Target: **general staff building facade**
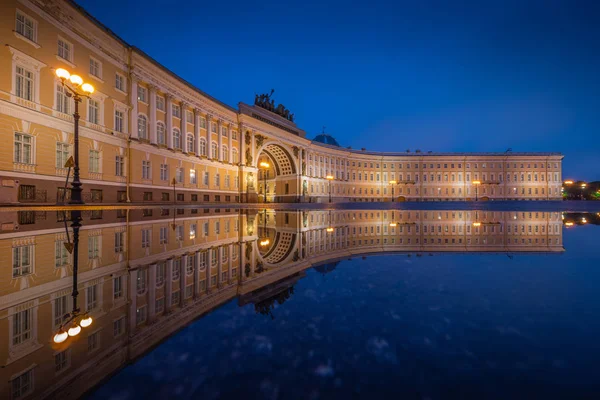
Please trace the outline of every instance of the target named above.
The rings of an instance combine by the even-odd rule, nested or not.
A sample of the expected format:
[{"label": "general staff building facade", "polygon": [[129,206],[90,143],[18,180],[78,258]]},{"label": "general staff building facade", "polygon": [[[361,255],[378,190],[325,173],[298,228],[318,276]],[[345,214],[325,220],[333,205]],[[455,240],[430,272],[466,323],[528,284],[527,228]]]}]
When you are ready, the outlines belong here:
[{"label": "general staff building facade", "polygon": [[228,202],[275,202],[483,200],[556,200],[561,198],[561,167],[563,155],[556,153],[453,153],[411,152],[385,153],[347,149],[310,140],[283,106],[275,107],[267,94],[252,104],[239,103],[236,109],[208,95],[168,70],[136,47],[129,45],[74,3],[60,0],[6,0],[0,6],[0,135],[4,145],[0,147],[0,203],[58,203],[70,195],[65,183],[69,170],[65,166],[74,148],[74,104],[56,76],[56,69],[64,68],[95,86],[95,92],[79,104],[80,123],[79,136],[80,168],[85,202],[117,203]]}]

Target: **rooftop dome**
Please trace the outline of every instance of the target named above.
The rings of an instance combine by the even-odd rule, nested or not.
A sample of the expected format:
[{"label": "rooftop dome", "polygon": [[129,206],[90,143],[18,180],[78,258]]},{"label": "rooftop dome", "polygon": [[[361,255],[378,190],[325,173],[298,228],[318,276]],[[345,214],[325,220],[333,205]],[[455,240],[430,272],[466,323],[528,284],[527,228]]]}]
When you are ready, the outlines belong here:
[{"label": "rooftop dome", "polygon": [[336,139],[333,137],[327,134],[319,134],[312,140],[314,141],[326,144],[335,146],[340,147],[340,146]]}]

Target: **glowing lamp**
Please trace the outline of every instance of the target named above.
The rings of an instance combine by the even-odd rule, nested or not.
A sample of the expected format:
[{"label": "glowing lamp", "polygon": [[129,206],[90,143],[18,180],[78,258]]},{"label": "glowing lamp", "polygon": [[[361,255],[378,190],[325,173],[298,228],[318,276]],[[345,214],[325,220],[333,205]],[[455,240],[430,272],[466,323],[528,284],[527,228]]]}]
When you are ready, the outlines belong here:
[{"label": "glowing lamp", "polygon": [[393,222],[392,222],[388,225],[391,227],[396,227],[397,225],[397,223]]},{"label": "glowing lamp", "polygon": [[261,247],[262,246],[266,246],[269,245],[270,241],[269,239],[266,239],[264,240],[259,243]]},{"label": "glowing lamp", "polygon": [[393,185],[397,184],[397,181],[395,180],[391,180],[390,179],[389,184]]},{"label": "glowing lamp", "polygon": [[478,180],[474,180],[473,182],[472,180],[472,184],[476,185],[480,185],[481,183],[482,182]]},{"label": "glowing lamp", "polygon": [[56,334],[53,339],[54,342],[58,344],[64,342],[68,337],[69,336],[68,333],[63,330],[62,330]]},{"label": "glowing lamp", "polygon": [[330,227],[326,228],[326,230],[329,234],[330,233],[334,231],[334,228],[333,227]]},{"label": "glowing lamp", "polygon": [[581,222],[582,224],[586,224],[587,223],[587,219],[583,217],[582,219],[581,217]]},{"label": "glowing lamp", "polygon": [[67,70],[62,68],[57,68],[59,69],[56,69],[55,73],[57,77],[64,81],[65,80],[70,78],[70,74]]},{"label": "glowing lamp", "polygon": [[584,188],[588,185],[586,183],[582,183],[581,186],[581,188]]},{"label": "glowing lamp", "polygon": [[261,162],[260,162],[259,166],[260,166],[264,168],[269,168],[270,166],[271,165],[267,162],[263,162],[265,161]]},{"label": "glowing lamp", "polygon": [[564,181],[565,186],[566,185],[570,185],[573,184],[573,181],[571,180],[568,180]]},{"label": "glowing lamp", "polygon": [[70,75],[70,80],[73,85],[78,86],[82,84],[83,83],[83,79],[80,76],[76,75]]},{"label": "glowing lamp", "polygon": [[68,336],[73,336],[71,337],[78,335],[81,331],[81,326],[77,325],[78,324],[73,324],[73,325],[68,331]]},{"label": "glowing lamp", "polygon": [[91,84],[87,83],[86,83],[82,85],[81,88],[84,92],[88,94],[92,94],[94,92],[94,88]]},{"label": "glowing lamp", "polygon": [[335,179],[334,178],[332,175],[328,175],[327,174],[326,179],[331,180]]},{"label": "glowing lamp", "polygon": [[568,226],[572,226],[575,224],[572,222],[565,222],[565,225]]},{"label": "glowing lamp", "polygon": [[476,227],[478,227],[482,224],[479,222],[473,222],[473,226]]},{"label": "glowing lamp", "polygon": [[93,320],[91,316],[87,316],[87,317],[81,320],[80,322],[80,326],[84,328],[86,328],[90,326],[92,324]]}]

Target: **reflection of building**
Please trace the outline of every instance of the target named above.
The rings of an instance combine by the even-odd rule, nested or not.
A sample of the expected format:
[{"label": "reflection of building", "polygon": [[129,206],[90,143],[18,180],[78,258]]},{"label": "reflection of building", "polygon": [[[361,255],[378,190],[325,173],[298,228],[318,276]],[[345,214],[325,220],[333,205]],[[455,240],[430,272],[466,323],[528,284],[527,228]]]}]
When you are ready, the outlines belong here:
[{"label": "reflection of building", "polygon": [[[252,105],[241,103],[235,108],[222,103],[177,76],[135,47],[130,46],[71,1],[4,0],[0,21],[0,37],[4,45],[0,52],[0,136],[8,145],[0,148],[0,202],[55,202],[62,197],[61,187],[67,173],[65,162],[73,150],[73,104],[54,75],[55,68],[63,68],[80,75],[96,87],[94,94],[80,105],[81,122],[80,132],[81,174],[86,202],[228,202],[257,201],[264,183],[259,181],[259,160],[269,160],[271,167],[266,191],[268,201],[327,201],[330,184],[333,201],[391,201],[392,181],[396,182],[394,200],[469,200],[475,197],[476,186],[481,199],[560,199],[562,155],[555,153],[434,153],[419,150],[385,153],[353,150],[335,146],[336,140],[310,141],[284,106],[266,107],[271,95],[263,95]],[[173,196],[171,183],[174,178],[177,193]]]},{"label": "reflection of building", "polygon": [[[65,249],[65,214],[54,212],[38,212],[36,225],[16,225],[18,213],[0,213],[2,225],[20,229],[0,234],[0,252],[3,265],[11,265],[0,284],[0,379],[11,384],[1,386],[1,398],[42,397],[75,398],[188,323],[223,303],[239,296],[240,305],[253,303],[257,312],[271,316],[274,304],[283,304],[293,293],[293,286],[312,265],[331,265],[322,269],[329,272],[338,260],[355,255],[389,252],[409,253],[450,252],[563,252],[561,214],[537,212],[393,211],[374,210],[323,212],[288,212],[158,208],[123,211],[108,210],[85,212],[79,240],[79,303],[94,319],[93,325],[60,345],[51,344],[51,339],[70,307],[72,257]],[[269,243],[261,247],[260,239],[269,237]]]}]

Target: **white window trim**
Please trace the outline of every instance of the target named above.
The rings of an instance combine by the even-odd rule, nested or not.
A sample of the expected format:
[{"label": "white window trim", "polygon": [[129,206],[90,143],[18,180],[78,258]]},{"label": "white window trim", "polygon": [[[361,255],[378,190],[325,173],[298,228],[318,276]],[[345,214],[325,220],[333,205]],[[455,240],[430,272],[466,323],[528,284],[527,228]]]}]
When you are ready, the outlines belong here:
[{"label": "white window trim", "polygon": [[[72,42],[68,40],[66,40],[63,36],[59,35],[56,42],[57,46],[57,51],[56,58],[57,60],[66,64],[73,68],[77,68],[73,61],[74,59],[74,46]],[[70,45],[70,59],[66,59],[59,56],[58,51],[58,41],[62,41]]]},{"label": "white window trim", "polygon": [[[142,86],[138,84],[137,93],[137,101],[142,104],[147,105],[149,104],[149,95],[150,95],[148,87]],[[145,100],[143,100],[139,99],[140,90],[144,91],[145,93]]]},{"label": "white window trim", "polygon": [[[35,166],[36,164],[37,159],[36,154],[36,148],[37,136],[36,136],[32,134],[20,131],[14,131],[13,133],[12,140],[13,151],[12,149],[13,157],[12,159],[14,165],[16,163],[18,164],[31,165]],[[15,150],[14,146],[15,142],[15,134],[27,135],[32,137],[31,150],[32,154],[31,155],[31,162],[28,164],[23,163],[19,161],[19,162],[15,161]]]},{"label": "white window trim", "polygon": [[40,70],[47,66],[47,65],[36,59],[10,46],[8,46],[12,54],[12,74],[11,78],[12,82],[11,89],[11,102],[18,102],[18,99],[16,95],[16,70],[18,64],[34,72],[34,99],[33,101],[36,105],[36,107],[39,111],[40,103]]},{"label": "white window trim", "polygon": [[[13,32],[17,38],[22,40],[31,45],[37,49],[41,48],[41,45],[37,43],[38,37],[38,21],[32,17],[28,14],[17,8],[14,17],[14,28]],[[33,41],[17,32],[16,28],[17,18],[18,13],[22,14],[34,22],[34,39]]]},{"label": "white window trim", "polygon": [[[112,99],[113,103],[113,107],[114,111],[119,111],[123,112],[124,116],[123,120],[124,120],[123,132],[121,133],[126,134],[128,134],[129,122],[128,124],[129,107],[125,104],[114,99]],[[115,116],[113,113],[113,130],[115,127]]]},{"label": "white window trim", "polygon": [[101,76],[96,76],[90,73],[90,67],[88,63],[88,75],[92,78],[102,83],[104,83],[103,76],[103,63],[97,58],[93,56],[89,56],[89,59],[97,62],[99,66],[99,75]]},{"label": "white window trim", "polygon": [[[161,112],[166,113],[166,100],[164,96],[161,96],[157,94],[156,97],[156,110]],[[159,98],[162,99],[163,108],[162,109],[158,107],[159,102],[158,100]]]},{"label": "white window trim", "polygon": [[[53,113],[57,113],[54,115],[67,115],[72,118],[72,113],[66,114],[57,110],[58,106],[57,101],[57,95],[58,91],[57,88],[61,83],[61,81],[57,78],[54,79],[53,98]],[[69,104],[70,110],[68,111],[74,111],[74,102],[72,98],[72,97],[69,98]],[[67,92],[67,89],[65,89],[65,92]]]},{"label": "white window trim", "polygon": [[127,79],[125,75],[119,72],[116,72],[115,75],[119,75],[122,78],[123,82],[124,90],[122,90],[116,87],[116,78],[115,81],[115,90],[120,93],[126,95],[127,93]]},{"label": "white window trim", "polygon": [[[11,307],[8,311],[9,333],[9,357],[6,363],[7,364],[11,363],[31,353],[44,346],[44,344],[38,342],[37,327],[38,329],[38,300],[35,300],[24,307],[20,306]],[[32,318],[31,337],[27,342],[13,345],[13,315],[26,309],[32,309]]]},{"label": "white window trim", "polygon": [[89,121],[89,98],[87,102],[86,100],[85,106],[86,116],[85,120],[88,125],[94,125],[104,127],[105,119],[104,111],[105,107],[104,106],[104,102],[108,96],[96,90],[92,95],[88,96],[93,100],[99,102],[98,109],[98,124],[93,123]]}]

